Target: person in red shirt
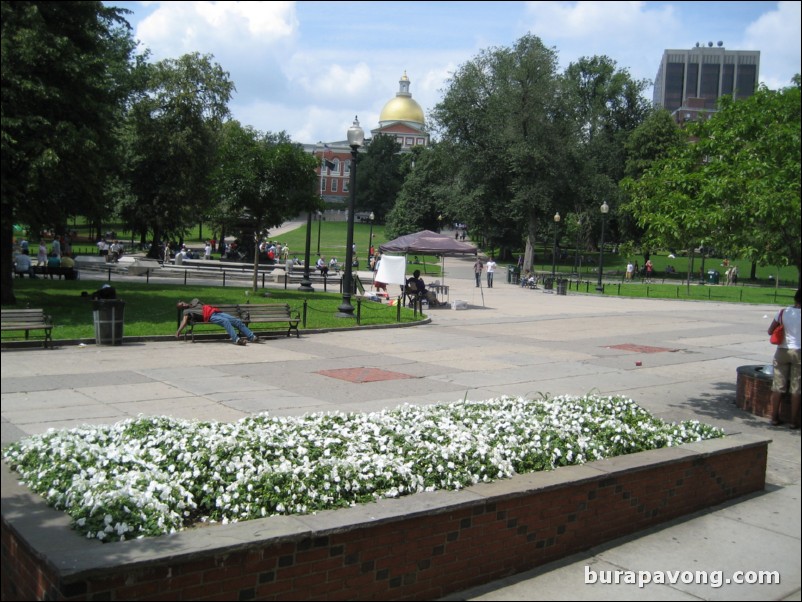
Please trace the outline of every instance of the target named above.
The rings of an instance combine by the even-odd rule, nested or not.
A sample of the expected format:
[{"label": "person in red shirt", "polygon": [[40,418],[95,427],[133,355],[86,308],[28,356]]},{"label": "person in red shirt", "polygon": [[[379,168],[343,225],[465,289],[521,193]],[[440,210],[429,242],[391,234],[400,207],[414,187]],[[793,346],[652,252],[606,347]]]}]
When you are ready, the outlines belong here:
[{"label": "person in red shirt", "polygon": [[202,304],[197,298],[189,302],[179,301],[177,307],[184,310],[182,321],[176,333],[176,338],[180,338],[182,332],[188,324],[191,317],[193,316],[198,320],[219,325],[227,331],[233,343],[244,346],[249,341],[255,343],[262,341],[238,318],[223,312],[213,306]]}]

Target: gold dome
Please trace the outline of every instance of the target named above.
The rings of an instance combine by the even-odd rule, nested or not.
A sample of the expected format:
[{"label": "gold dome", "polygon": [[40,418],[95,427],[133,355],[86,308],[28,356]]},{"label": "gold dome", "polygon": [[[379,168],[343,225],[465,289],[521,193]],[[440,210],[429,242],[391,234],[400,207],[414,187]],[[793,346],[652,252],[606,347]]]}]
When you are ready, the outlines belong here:
[{"label": "gold dome", "polygon": [[397,96],[386,103],[380,114],[379,122],[401,121],[405,121],[424,124],[424,112],[418,103],[410,97],[399,97]]},{"label": "gold dome", "polygon": [[398,121],[404,121],[424,125],[424,112],[417,102],[413,100],[409,91],[410,81],[405,72],[399,82],[399,91],[394,98],[387,102],[381,111],[379,119],[380,123],[384,123]]}]

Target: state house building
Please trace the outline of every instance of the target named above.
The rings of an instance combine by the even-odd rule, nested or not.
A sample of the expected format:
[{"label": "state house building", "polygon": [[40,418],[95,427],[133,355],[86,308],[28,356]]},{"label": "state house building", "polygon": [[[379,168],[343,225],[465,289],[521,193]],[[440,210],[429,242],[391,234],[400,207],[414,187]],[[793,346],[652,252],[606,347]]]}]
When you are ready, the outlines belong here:
[{"label": "state house building", "polygon": [[747,98],[754,94],[758,85],[760,51],[738,51],[726,50],[721,41],[714,47],[710,41],[707,46],[697,43],[695,47],[688,50],[674,49],[665,50],[655,80],[653,101],[656,106],[667,109],[678,123],[704,118],[717,110],[717,100],[724,95],[731,95],[735,100]]},{"label": "state house building", "polygon": [[[399,82],[399,92],[385,104],[380,114],[378,127],[369,131],[374,136],[392,136],[400,144],[402,151],[408,150],[415,146],[428,146],[430,137],[425,128],[424,113],[421,107],[412,97],[410,90],[410,81],[405,72]],[[319,162],[318,172],[320,184],[320,194],[326,201],[339,200],[345,202],[349,195],[351,150],[346,141],[342,141],[305,145],[306,149],[314,154]],[[369,144],[370,140],[366,138],[365,145]]]}]

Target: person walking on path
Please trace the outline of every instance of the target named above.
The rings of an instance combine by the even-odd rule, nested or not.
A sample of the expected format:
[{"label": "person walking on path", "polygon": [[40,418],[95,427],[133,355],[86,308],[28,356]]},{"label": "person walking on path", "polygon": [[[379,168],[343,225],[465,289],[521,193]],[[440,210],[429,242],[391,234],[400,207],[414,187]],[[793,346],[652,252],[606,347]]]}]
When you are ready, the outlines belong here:
[{"label": "person walking on path", "polygon": [[488,260],[487,264],[486,264],[488,288],[493,288],[494,273],[496,266],[496,264],[492,256]]},{"label": "person walking on path", "polygon": [[257,336],[238,318],[223,312],[217,308],[209,305],[203,304],[197,298],[189,302],[179,301],[177,307],[184,310],[182,321],[176,333],[176,338],[180,338],[182,332],[188,324],[191,317],[201,321],[216,324],[224,328],[229,335],[233,343],[244,346],[249,341],[254,343],[261,342]]},{"label": "person walking on path", "polygon": [[477,256],[477,260],[474,264],[474,271],[475,275],[476,287],[481,287],[481,276],[483,268],[484,267],[482,261]]},{"label": "person walking on path", "polygon": [[783,309],[776,315],[767,332],[771,335],[778,326],[783,325],[785,335],[783,340],[777,347],[773,361],[773,375],[772,390],[770,398],[771,406],[771,424],[775,426],[782,424],[780,416],[780,404],[783,395],[790,386],[791,408],[791,428],[800,428],[800,394],[802,387],[800,368],[800,345],[802,316],[800,306],[802,289],[797,289],[794,299],[794,305]]}]

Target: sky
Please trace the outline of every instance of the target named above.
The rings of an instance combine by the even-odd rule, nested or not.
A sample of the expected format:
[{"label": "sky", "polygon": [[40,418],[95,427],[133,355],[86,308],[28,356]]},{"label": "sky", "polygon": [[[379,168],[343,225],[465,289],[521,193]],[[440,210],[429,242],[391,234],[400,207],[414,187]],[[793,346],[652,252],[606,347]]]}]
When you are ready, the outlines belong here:
[{"label": "sky", "polygon": [[[512,47],[523,35],[532,34],[557,52],[560,71],[583,56],[606,55],[635,79],[654,80],[664,49],[685,49],[722,41],[729,50],[761,50],[759,81],[771,89],[785,88],[800,69],[800,1],[646,2],[642,1],[458,2],[313,2],[256,2],[161,1],[119,2],[111,0],[104,3],[133,11],[126,16],[142,49],[149,49],[152,61],[178,57],[189,52],[210,53],[235,84],[236,91],[229,105],[233,118],[262,132],[286,132],[298,143],[343,141],[356,115],[366,133],[377,126],[382,107],[398,93],[400,77],[406,72],[412,95],[427,115],[443,97],[451,75],[486,49]],[[644,95],[651,101],[651,86]]]}]

